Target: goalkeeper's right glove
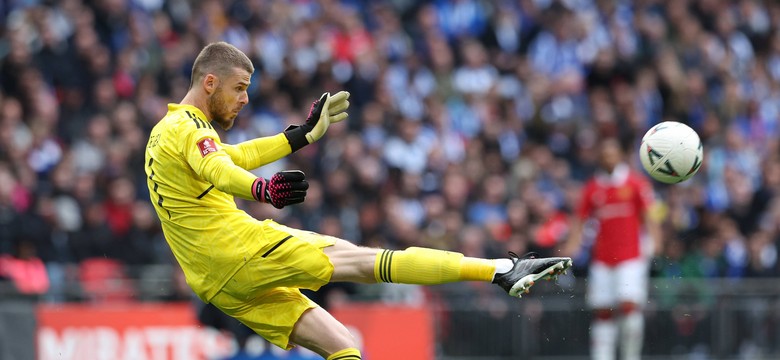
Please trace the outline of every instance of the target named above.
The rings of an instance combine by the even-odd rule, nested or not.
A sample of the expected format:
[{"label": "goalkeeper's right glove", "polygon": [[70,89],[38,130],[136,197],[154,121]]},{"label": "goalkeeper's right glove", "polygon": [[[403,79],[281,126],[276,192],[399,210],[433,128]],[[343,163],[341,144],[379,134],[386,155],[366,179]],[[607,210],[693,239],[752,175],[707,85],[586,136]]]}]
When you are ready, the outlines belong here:
[{"label": "goalkeeper's right glove", "polygon": [[297,204],[303,202],[309,185],[305,179],[305,175],[302,171],[296,170],[280,171],[273,175],[271,179],[257,178],[253,185],[253,193],[256,200],[261,202],[268,203],[279,209],[288,205]]},{"label": "goalkeeper's right glove", "polygon": [[332,96],[327,92],[322,95],[321,98],[313,102],[308,116],[304,125],[292,125],[284,131],[293,152],[320,139],[325,133],[331,123],[339,122],[347,118],[348,114],[346,111],[349,106],[349,93],[345,91],[341,91]]}]

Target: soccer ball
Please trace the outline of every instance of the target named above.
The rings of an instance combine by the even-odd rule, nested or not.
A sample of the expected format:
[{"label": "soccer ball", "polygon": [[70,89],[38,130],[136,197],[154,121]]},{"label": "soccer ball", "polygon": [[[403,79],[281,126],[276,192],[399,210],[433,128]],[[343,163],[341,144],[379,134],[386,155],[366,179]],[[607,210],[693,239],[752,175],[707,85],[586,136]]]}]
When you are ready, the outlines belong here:
[{"label": "soccer ball", "polygon": [[693,176],[699,169],[703,160],[703,148],[702,143],[697,133],[687,125],[677,122],[667,121],[658,124],[649,129],[642,139],[639,153],[641,162],[644,168],[651,177],[658,181],[669,184],[678,183],[686,180]]}]

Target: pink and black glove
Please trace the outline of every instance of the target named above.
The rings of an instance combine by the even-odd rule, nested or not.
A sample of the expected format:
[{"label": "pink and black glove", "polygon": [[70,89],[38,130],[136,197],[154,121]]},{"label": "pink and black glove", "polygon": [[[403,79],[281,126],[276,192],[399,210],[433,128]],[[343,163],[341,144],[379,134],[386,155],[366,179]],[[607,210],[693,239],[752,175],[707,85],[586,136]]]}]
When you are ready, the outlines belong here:
[{"label": "pink and black glove", "polygon": [[333,95],[327,92],[322,95],[318,100],[314,101],[311,107],[305,123],[301,125],[294,125],[287,128],[284,133],[287,138],[293,152],[320,139],[325,133],[330,125],[345,120],[348,116],[347,110],[350,104],[348,100],[350,93],[345,91],[340,91]]},{"label": "pink and black glove", "polygon": [[280,171],[273,175],[270,179],[258,178],[253,185],[253,193],[256,200],[261,202],[268,203],[279,209],[288,205],[297,204],[303,202],[309,185],[305,179],[305,175],[302,171],[296,170]]}]

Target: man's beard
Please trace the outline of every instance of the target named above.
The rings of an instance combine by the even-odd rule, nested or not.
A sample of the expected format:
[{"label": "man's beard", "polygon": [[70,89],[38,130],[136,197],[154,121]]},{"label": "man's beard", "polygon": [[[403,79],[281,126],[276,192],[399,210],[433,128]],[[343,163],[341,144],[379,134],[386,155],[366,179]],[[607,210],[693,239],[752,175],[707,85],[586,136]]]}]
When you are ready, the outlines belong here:
[{"label": "man's beard", "polygon": [[208,99],[207,102],[208,110],[212,117],[212,121],[216,122],[223,130],[229,130],[234,125],[234,119],[229,111],[222,97],[222,89],[220,85],[216,90]]}]

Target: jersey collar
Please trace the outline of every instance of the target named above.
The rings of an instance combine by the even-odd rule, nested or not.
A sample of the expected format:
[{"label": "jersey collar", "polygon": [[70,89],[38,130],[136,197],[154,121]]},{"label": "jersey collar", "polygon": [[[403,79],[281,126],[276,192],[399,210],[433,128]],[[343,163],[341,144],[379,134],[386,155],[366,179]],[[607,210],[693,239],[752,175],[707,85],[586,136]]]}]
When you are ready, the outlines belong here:
[{"label": "jersey collar", "polygon": [[212,121],[207,118],[203,112],[199,108],[192,105],[186,104],[172,103],[168,103],[168,112],[172,112],[180,110],[190,111],[194,113],[198,117],[206,121]]},{"label": "jersey collar", "polygon": [[607,173],[603,171],[599,171],[596,176],[596,181],[603,185],[612,185],[614,186],[624,184],[628,177],[629,173],[629,168],[627,164],[621,163],[615,166],[615,168],[612,173]]}]

